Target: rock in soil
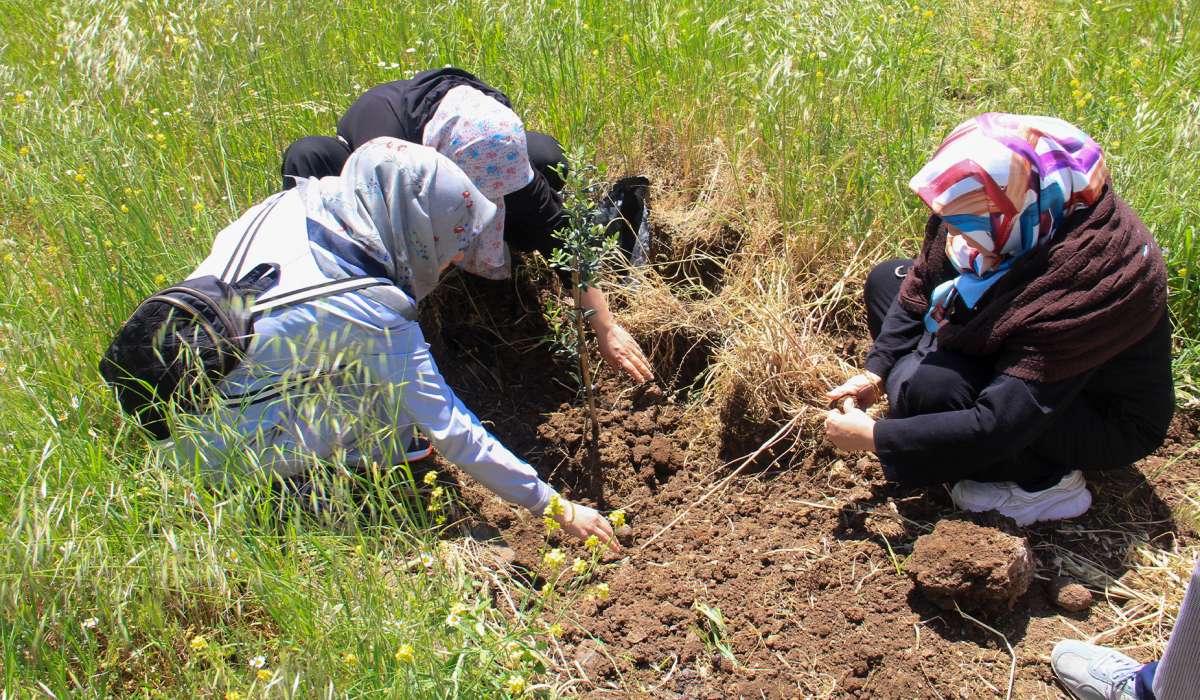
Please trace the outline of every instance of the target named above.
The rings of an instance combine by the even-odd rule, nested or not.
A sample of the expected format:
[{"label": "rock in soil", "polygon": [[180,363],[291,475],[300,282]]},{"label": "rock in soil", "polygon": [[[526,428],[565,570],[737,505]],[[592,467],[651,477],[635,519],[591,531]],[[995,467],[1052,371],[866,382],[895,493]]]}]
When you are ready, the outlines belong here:
[{"label": "rock in soil", "polygon": [[1093,594],[1087,588],[1067,577],[1060,576],[1053,579],[1048,586],[1048,592],[1055,605],[1069,612],[1083,612],[1090,608],[1093,603]]},{"label": "rock in soil", "polygon": [[1033,553],[1026,539],[962,520],[941,520],[931,533],[917,539],[907,568],[917,587],[930,601],[945,609],[953,609],[956,604],[964,610],[1011,609],[1015,603],[1029,588],[1035,569]]}]

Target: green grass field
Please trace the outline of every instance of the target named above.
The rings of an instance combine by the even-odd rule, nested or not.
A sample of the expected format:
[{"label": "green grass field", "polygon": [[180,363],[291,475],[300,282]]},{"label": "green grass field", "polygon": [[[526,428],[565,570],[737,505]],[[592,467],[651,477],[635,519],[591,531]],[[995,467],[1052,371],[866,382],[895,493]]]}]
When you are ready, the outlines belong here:
[{"label": "green grass field", "polygon": [[[1181,404],[1200,399],[1200,3],[1163,0],[1116,2],[712,2],[708,0],[431,2],[0,0],[0,570],[0,661],[7,697],[471,697],[558,693],[565,678],[545,666],[550,626],[575,593],[549,601],[513,582],[489,579],[467,545],[439,544],[435,530],[381,494],[368,499],[368,515],[332,529],[293,517],[277,523],[255,488],[216,495],[150,456],[142,437],[122,422],[93,368],[116,325],[145,294],[193,269],[216,231],[279,186],[280,150],[300,135],[331,133],[339,113],[366,87],[429,67],[454,63],[507,92],[529,126],[587,147],[614,173],[650,171],[665,198],[688,199],[723,162],[725,208],[715,213],[791,256],[777,272],[802,299],[812,276],[862,263],[864,256],[914,250],[926,212],[905,184],[948,130],[967,116],[990,110],[1055,114],[1082,126],[1106,148],[1117,187],[1168,249]],[[508,610],[488,603],[497,585],[516,598]]]}]

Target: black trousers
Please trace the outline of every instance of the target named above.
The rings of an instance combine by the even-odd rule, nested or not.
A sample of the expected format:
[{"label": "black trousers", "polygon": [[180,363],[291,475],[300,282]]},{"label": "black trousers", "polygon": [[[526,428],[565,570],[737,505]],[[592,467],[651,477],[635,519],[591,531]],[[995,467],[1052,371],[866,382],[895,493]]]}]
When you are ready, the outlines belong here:
[{"label": "black trousers", "polygon": [[[531,165],[536,173],[534,179],[523,189],[505,196],[505,238],[511,248],[520,251],[540,250],[546,257],[559,243],[550,235],[560,224],[562,216],[560,199],[557,195],[564,185],[562,176],[566,171],[567,164],[561,144],[553,136],[533,131],[526,131],[527,149]],[[340,138],[320,136],[308,136],[293,142],[284,150],[281,171],[285,191],[295,186],[297,178],[335,176],[340,174],[352,151],[350,145]]]},{"label": "black trousers", "polygon": [[[1071,398],[1055,398],[1035,407],[1054,415],[1044,431],[1014,457],[973,470],[971,444],[965,444],[955,460],[961,471],[955,477],[983,481],[1014,481],[1028,490],[1047,488],[1072,469],[1096,470],[1128,466],[1161,446],[1173,412],[1174,398],[1170,370],[1170,322],[1166,319],[1143,340],[1086,375],[1064,381],[1080,383],[1079,391],[1059,392]],[[1022,381],[998,375],[990,358],[973,357],[937,348],[936,337],[925,331],[915,349],[897,360],[885,381],[891,419],[972,409],[980,393],[998,379],[1009,383]],[[869,329],[875,339],[892,304],[897,299],[903,276],[912,260],[896,259],[877,265],[867,277],[865,293]],[[996,414],[1029,415],[1029,406],[998,405]],[[951,474],[951,466],[928,463],[929,473]],[[1014,401],[1037,401],[1024,392],[1006,393]]]}]

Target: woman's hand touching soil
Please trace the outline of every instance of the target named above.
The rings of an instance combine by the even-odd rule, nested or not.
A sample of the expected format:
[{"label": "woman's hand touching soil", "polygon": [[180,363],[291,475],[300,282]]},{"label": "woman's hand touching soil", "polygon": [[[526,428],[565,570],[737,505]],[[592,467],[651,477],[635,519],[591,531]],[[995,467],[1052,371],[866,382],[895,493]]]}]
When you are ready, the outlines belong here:
[{"label": "woman's hand touching soil", "polygon": [[564,532],[582,541],[586,541],[589,537],[594,535],[614,552],[619,551],[620,547],[608,520],[594,509],[580,504],[564,501],[564,507],[561,513],[553,516],[561,525]]},{"label": "woman's hand touching soil", "polygon": [[643,352],[637,342],[623,327],[616,323],[612,323],[606,327],[596,330],[600,354],[611,368],[626,372],[635,382],[642,383],[653,380],[653,372]]}]

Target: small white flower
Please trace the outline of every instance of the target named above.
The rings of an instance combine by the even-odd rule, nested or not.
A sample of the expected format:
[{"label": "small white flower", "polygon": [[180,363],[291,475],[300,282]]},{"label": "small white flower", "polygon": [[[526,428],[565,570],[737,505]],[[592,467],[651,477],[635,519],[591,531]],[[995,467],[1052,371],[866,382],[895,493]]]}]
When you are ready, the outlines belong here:
[{"label": "small white flower", "polygon": [[416,52],[416,48],[412,47],[408,47],[405,52],[408,54],[412,54]]},{"label": "small white flower", "polygon": [[82,621],[81,625],[83,629],[93,629],[97,627],[99,622],[98,617],[90,617]]},{"label": "small white flower", "polygon": [[258,655],[249,660],[249,667],[256,669],[261,669],[265,667],[266,663],[266,658],[262,655]]},{"label": "small white flower", "polygon": [[433,556],[427,552],[420,552],[419,557],[420,563],[426,568],[430,568],[433,566],[434,560]]},{"label": "small white flower", "polygon": [[445,622],[448,626],[455,627],[461,623],[462,619],[460,615],[455,612],[451,612],[446,618]]}]

